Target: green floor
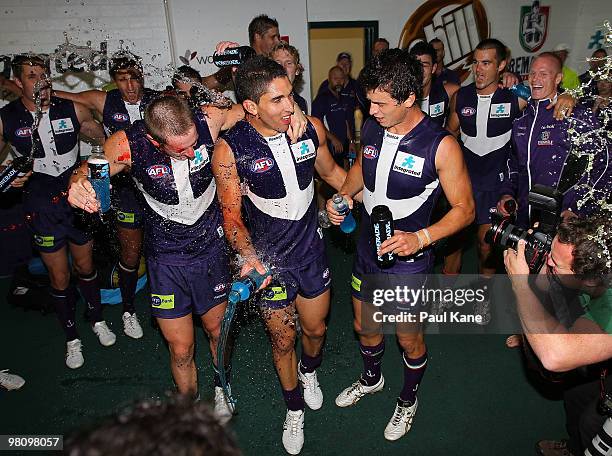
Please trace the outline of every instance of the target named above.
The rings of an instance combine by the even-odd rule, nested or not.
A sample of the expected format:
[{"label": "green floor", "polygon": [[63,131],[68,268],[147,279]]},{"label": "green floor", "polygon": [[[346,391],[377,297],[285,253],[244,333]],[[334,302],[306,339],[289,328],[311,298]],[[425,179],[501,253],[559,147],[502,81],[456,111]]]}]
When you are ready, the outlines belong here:
[{"label": "green floor", "polygon": [[[544,398],[526,380],[518,351],[505,349],[503,335],[430,335],[427,339],[429,358],[428,368],[419,392],[419,409],[412,431],[398,442],[390,443],[383,438],[383,430],[393,410],[395,397],[401,387],[402,373],[400,353],[389,336],[383,367],[386,383],[384,391],[361,401],[354,408],[340,409],[333,402],[335,395],[357,378],[361,364],[353,331],[348,285],[352,257],[332,244],[328,251],[334,277],[334,293],[323,365],[318,372],[325,398],[322,410],[306,412],[304,455],[371,455],[375,454],[446,455],[532,455],[536,440],[565,436],[562,403]],[[12,392],[0,391],[0,434],[66,434],[75,428],[115,411],[138,398],[157,397],[173,387],[166,348],[159,333],[146,325],[144,338],[139,341],[130,340],[122,333],[121,310],[116,306],[105,309],[105,316],[119,337],[114,347],[102,348],[83,320],[78,321],[84,346],[85,366],[73,372],[64,366],[64,340],[55,317],[10,308],[3,298],[0,325],[0,369],[8,368],[26,378],[25,388]],[[242,325],[235,352],[233,389],[239,402],[239,414],[230,422],[245,455],[284,454],[280,439],[285,411],[271,360],[269,346],[260,322],[253,320]],[[212,379],[209,355],[202,332],[197,331],[199,382],[202,395],[208,401],[212,395]],[[0,281],[0,296],[6,296],[8,280]],[[138,308],[146,309],[145,293],[138,297]],[[472,251],[466,258],[466,264],[473,264],[475,259]]]}]

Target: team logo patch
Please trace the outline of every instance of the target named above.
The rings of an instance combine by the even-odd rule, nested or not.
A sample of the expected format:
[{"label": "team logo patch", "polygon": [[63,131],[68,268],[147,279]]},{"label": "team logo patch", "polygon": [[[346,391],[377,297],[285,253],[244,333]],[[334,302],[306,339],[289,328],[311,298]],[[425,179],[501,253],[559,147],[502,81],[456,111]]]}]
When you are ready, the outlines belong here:
[{"label": "team logo patch", "polygon": [[169,310],[174,309],[175,305],[175,299],[174,294],[168,295],[155,294],[151,294],[151,304],[153,308]]},{"label": "team logo patch", "polygon": [[490,118],[509,118],[511,113],[511,103],[491,103],[490,108]]},{"label": "team logo patch", "polygon": [[552,146],[554,142],[550,139],[551,133],[547,130],[543,130],[545,131],[541,131],[537,144],[539,145],[537,146]]},{"label": "team logo patch", "polygon": [[53,132],[56,134],[70,133],[74,132],[74,127],[71,119],[69,118],[60,119],[51,121]]},{"label": "team logo patch", "polygon": [[313,141],[310,139],[306,139],[308,140],[298,142],[298,143],[290,145],[290,147],[294,157],[296,163],[300,163],[316,156],[316,150]]},{"label": "team logo patch", "polygon": [[129,116],[123,113],[115,113],[114,115],[113,113],[112,119],[117,122],[128,122],[129,120]]},{"label": "team logo patch", "polygon": [[412,154],[404,152],[398,151],[398,152],[393,165],[393,170],[404,174],[416,177],[421,177],[424,164],[424,158],[416,156]]},{"label": "team logo patch", "polygon": [[30,137],[32,132],[31,127],[21,127],[15,131],[15,135],[18,137]]},{"label": "team logo patch", "polygon": [[431,105],[430,105],[429,109],[429,113],[430,117],[436,117],[444,114],[444,103],[442,100],[442,102]]},{"label": "team logo patch", "polygon": [[190,173],[198,171],[208,164],[210,161],[209,155],[206,147],[203,143],[200,147],[194,150],[194,159],[190,161]]},{"label": "team logo patch", "polygon": [[218,293],[224,290],[226,286],[224,283],[220,283],[216,285],[215,284],[214,290],[217,294]]},{"label": "team logo patch", "polygon": [[146,173],[153,179],[158,179],[162,178],[171,173],[170,168],[166,165],[153,165],[149,167],[148,167]]},{"label": "team logo patch", "polygon": [[472,107],[463,107],[461,111],[461,115],[465,117],[474,116],[472,115],[476,114],[476,109]]},{"label": "team logo patch", "polygon": [[520,24],[519,37],[522,48],[526,51],[531,53],[536,52],[542,47],[546,39],[547,35],[549,11],[550,6],[540,6],[540,2],[534,1],[531,6],[521,6],[520,13]]},{"label": "team logo patch", "polygon": [[219,236],[219,237],[223,237],[224,235],[224,231],[222,226],[218,226],[217,228],[217,232]]},{"label": "team logo patch", "polygon": [[329,268],[326,268],[323,272],[322,276],[325,280],[326,279],[329,277],[330,273]]},{"label": "team logo patch", "polygon": [[252,171],[256,173],[261,173],[266,172],[273,168],[275,163],[273,159],[268,157],[264,157],[254,161],[251,166]]},{"label": "team logo patch", "polygon": [[364,147],[363,152],[363,157],[369,159],[376,159],[378,156],[379,151],[373,146],[369,145]]}]

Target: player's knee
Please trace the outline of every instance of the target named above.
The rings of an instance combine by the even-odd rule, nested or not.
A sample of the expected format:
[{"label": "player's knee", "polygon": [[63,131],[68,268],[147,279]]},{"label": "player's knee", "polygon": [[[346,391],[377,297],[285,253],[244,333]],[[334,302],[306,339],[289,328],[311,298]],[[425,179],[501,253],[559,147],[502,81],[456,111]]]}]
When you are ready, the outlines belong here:
[{"label": "player's knee", "polygon": [[313,325],[306,325],[302,324],[302,331],[305,336],[315,339],[319,339],[324,337],[327,329],[324,321],[321,321]]},{"label": "player's knee", "polygon": [[353,326],[354,330],[357,334],[361,334],[362,332],[362,328],[361,321],[355,318],[353,321]]},{"label": "player's knee", "polygon": [[193,360],[194,348],[194,344],[182,343],[177,342],[172,344],[172,342],[169,344],[172,357],[172,362],[178,367],[184,367],[190,364]]},{"label": "player's knee", "polygon": [[49,278],[51,287],[57,290],[63,290],[67,289],[70,283],[70,274],[68,271],[58,270],[54,270],[52,267],[49,271]]},{"label": "player's knee", "polygon": [[412,356],[418,356],[422,355],[425,351],[425,345],[421,337],[405,336],[403,337],[398,335],[398,341],[403,350],[407,355]]},{"label": "player's knee", "polygon": [[285,356],[289,354],[294,350],[295,342],[295,332],[289,332],[278,335],[272,338],[272,348],[274,353],[276,357],[281,357]]}]

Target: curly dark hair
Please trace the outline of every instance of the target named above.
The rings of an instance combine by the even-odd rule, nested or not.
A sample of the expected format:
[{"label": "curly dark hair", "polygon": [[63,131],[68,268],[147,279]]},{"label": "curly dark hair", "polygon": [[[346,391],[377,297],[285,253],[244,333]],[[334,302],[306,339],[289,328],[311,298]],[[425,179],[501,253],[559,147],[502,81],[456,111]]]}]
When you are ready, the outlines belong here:
[{"label": "curly dark hair", "polygon": [[241,103],[248,99],[258,104],[261,97],[267,90],[269,84],[276,78],[287,78],[287,74],[284,68],[276,62],[264,56],[257,56],[248,60],[239,67],[236,73],[235,80],[235,92],[238,102]]},{"label": "curly dark hair", "polygon": [[591,280],[609,282],[611,271],[612,234],[609,228],[609,215],[600,214],[584,218],[578,217],[572,217],[560,223],[557,231],[558,241],[564,244],[573,245],[573,256],[572,271],[586,280]]},{"label": "curly dark hair", "polygon": [[371,59],[362,70],[359,76],[359,82],[366,91],[379,89],[388,92],[395,101],[401,103],[408,99],[414,93],[417,99],[421,97],[422,77],[422,68],[421,63],[406,50],[396,49],[387,49]]},{"label": "curly dark hair", "polygon": [[113,456],[120,455],[143,456],[237,456],[241,454],[233,436],[216,420],[209,405],[202,402],[194,403],[191,397],[176,395],[167,400],[145,400],[109,418],[89,429],[83,430],[67,438],[64,452],[70,456]]},{"label": "curly dark hair", "polygon": [[423,41],[419,41],[410,48],[410,54],[416,57],[424,55],[429,55],[432,60],[432,64],[435,64],[437,62],[436,57],[436,51],[431,44],[429,44]]}]

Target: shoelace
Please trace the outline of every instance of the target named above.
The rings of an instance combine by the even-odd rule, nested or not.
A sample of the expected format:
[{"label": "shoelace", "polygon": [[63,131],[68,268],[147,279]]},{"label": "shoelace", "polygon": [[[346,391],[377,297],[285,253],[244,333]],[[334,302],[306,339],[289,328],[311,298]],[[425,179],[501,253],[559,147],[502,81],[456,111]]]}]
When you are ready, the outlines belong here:
[{"label": "shoelace", "polygon": [[137,318],[135,315],[129,315],[129,317],[127,319],[127,323],[130,328],[131,329],[135,329]]},{"label": "shoelace", "polygon": [[67,353],[68,351],[67,356],[70,357],[77,354],[81,352],[81,344],[79,343],[80,344],[69,345],[68,348]]},{"label": "shoelace", "polygon": [[397,406],[396,410],[392,419],[392,423],[396,426],[400,424],[403,420],[404,415],[408,416],[408,409],[406,408]]},{"label": "shoelace", "polygon": [[8,380],[10,374],[8,374],[8,369],[4,369],[6,370],[0,370],[0,382],[4,380]]},{"label": "shoelace", "polygon": [[352,394],[357,390],[358,394],[363,395],[363,385],[358,381],[354,383],[353,383],[351,387],[347,393],[347,395],[351,395]]},{"label": "shoelace", "polygon": [[306,386],[310,392],[314,393],[316,391],[317,383],[314,375],[310,376],[306,374],[304,376],[306,380]]},{"label": "shoelace", "polygon": [[289,415],[285,423],[285,428],[286,430],[289,425],[290,427],[290,432],[292,436],[296,436],[298,432],[299,416],[297,416]]}]

